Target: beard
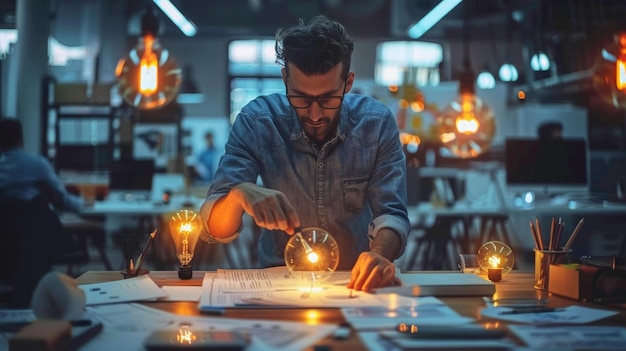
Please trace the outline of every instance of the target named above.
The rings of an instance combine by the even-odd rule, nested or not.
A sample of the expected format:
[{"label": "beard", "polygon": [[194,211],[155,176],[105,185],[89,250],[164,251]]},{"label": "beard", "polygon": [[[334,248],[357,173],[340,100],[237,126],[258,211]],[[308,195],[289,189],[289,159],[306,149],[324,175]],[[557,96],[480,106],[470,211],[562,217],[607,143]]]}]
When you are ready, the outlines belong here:
[{"label": "beard", "polygon": [[320,118],[316,121],[312,120],[306,116],[300,116],[299,119],[302,127],[307,137],[315,142],[319,145],[322,145],[333,138],[336,134],[338,122],[338,118],[324,117]]}]

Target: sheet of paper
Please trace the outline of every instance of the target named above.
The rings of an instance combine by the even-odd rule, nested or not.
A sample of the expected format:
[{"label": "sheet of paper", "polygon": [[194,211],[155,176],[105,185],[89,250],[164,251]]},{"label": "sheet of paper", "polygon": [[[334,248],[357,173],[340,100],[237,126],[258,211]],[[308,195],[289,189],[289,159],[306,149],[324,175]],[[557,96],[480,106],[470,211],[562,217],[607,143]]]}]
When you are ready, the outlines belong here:
[{"label": "sheet of paper", "polygon": [[[300,272],[292,273],[284,266],[278,266],[264,269],[244,269],[234,270],[218,269],[215,277],[219,280],[224,292],[257,292],[274,291],[285,288],[297,288],[310,282],[309,278],[305,272]],[[346,285],[350,276],[350,272],[333,272],[327,279],[318,283],[337,285]]]},{"label": "sheet of paper", "polygon": [[477,350],[515,350],[515,344],[511,341],[507,339],[497,340],[478,340],[458,339],[454,340],[442,339],[434,340],[420,339],[400,339],[392,340],[381,337],[378,332],[372,331],[365,331],[358,334],[359,337],[368,350],[373,351],[377,351],[381,350],[390,351],[415,350],[420,349],[428,350],[447,349],[462,350],[460,349]]},{"label": "sheet of paper", "polygon": [[618,326],[552,326],[548,327],[544,326],[512,325],[508,328],[514,333],[530,348],[534,350],[560,349],[563,350],[624,350],[626,343],[626,328]]},{"label": "sheet of paper", "polygon": [[[473,321],[472,318],[463,317],[446,305],[440,300],[434,297],[420,297],[408,300],[403,299],[404,304],[399,304],[384,306],[344,307],[341,310],[346,320],[355,330],[378,330],[382,328],[392,329],[401,323],[418,323],[421,325],[452,325],[465,324]],[[406,304],[407,300],[410,304]]]},{"label": "sheet of paper", "polygon": [[199,301],[200,296],[201,292],[201,287],[197,286],[164,286],[160,288],[168,295],[165,297],[160,299],[160,301]]},{"label": "sheet of paper", "polygon": [[[235,272],[237,274],[224,275],[208,273],[204,276],[199,306],[199,310],[208,307],[248,307],[252,306],[313,307],[377,306],[386,306],[399,303],[410,305],[412,300],[408,297],[402,297],[392,294],[383,294],[379,295],[353,291],[346,288],[344,282],[340,285],[317,283],[315,284],[303,277],[285,278],[284,270],[277,276],[271,276],[280,270],[268,269],[268,275],[262,275],[264,280],[279,280],[278,284],[271,283],[253,289],[251,285],[249,289],[234,288],[233,280],[238,282],[254,279],[244,273],[256,274],[260,270],[243,270]],[[283,279],[294,279],[282,286]],[[221,279],[229,276],[229,280]],[[344,275],[339,280],[344,281]],[[394,296],[392,302],[390,296]]]},{"label": "sheet of paper", "polygon": [[129,304],[101,305],[87,307],[89,311],[99,319],[104,325],[103,332],[81,348],[81,351],[115,350],[144,351],[143,342],[153,331],[161,329],[176,329],[181,325],[188,325],[205,330],[235,330],[247,332],[251,335],[251,341],[250,350],[275,351],[302,350],[336,330],[338,325],[318,324],[313,328],[308,324],[297,322],[285,322],[269,320],[264,320],[202,317],[177,315],[145,306],[140,304],[131,303]]},{"label": "sheet of paper", "polygon": [[85,284],[78,286],[86,293],[86,305],[91,305],[117,303],[135,301],[152,300],[166,296],[165,292],[157,286],[155,282],[147,275],[140,275],[140,276],[127,279],[113,281],[103,283]]},{"label": "sheet of paper", "polygon": [[509,311],[513,308],[505,307],[487,307],[481,310],[481,315],[486,317],[520,323],[537,324],[581,324],[588,323],[612,316],[618,314],[618,312],[580,306],[570,306],[565,308],[559,309],[553,312],[531,313],[509,314],[503,314],[503,312]]}]

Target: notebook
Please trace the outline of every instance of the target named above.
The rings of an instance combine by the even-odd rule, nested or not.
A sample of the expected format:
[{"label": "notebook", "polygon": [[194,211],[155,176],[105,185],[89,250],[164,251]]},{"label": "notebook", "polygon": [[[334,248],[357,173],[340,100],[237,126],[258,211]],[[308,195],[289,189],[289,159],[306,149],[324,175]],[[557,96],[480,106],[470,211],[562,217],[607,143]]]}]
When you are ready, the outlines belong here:
[{"label": "notebook", "polygon": [[374,291],[378,294],[389,293],[396,293],[403,296],[433,296],[437,297],[448,296],[492,296],[495,292],[495,284],[492,282],[476,274],[456,272],[419,272],[421,273],[402,274],[398,274],[404,285],[399,286],[379,288]]}]

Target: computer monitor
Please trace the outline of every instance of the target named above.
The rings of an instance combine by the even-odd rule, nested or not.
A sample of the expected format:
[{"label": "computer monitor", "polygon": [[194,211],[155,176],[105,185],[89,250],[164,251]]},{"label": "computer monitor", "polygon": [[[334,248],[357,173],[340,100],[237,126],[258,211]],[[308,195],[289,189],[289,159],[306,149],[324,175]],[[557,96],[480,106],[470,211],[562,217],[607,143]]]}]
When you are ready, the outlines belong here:
[{"label": "computer monitor", "polygon": [[123,160],[117,160],[112,162],[109,169],[109,189],[113,191],[145,191],[149,194],[152,188],[152,182],[155,171],[155,163],[153,159],[125,159]]},{"label": "computer monitor", "polygon": [[545,195],[549,196],[572,193],[587,193],[589,189],[589,160],[586,140],[579,138],[549,139],[536,139],[521,138],[517,139],[507,139],[505,143],[505,163],[507,191],[519,193],[531,191],[540,196]]},{"label": "computer monitor", "polygon": [[55,159],[55,166],[57,170],[86,172],[103,171],[109,167],[111,161],[111,157],[109,149],[106,145],[62,145],[57,148]]}]

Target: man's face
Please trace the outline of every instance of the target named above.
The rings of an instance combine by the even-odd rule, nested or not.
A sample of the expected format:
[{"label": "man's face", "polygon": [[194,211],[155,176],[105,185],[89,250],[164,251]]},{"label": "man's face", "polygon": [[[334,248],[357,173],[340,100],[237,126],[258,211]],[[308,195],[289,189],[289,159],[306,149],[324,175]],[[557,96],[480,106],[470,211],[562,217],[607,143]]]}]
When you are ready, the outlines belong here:
[{"label": "man's face", "polygon": [[[307,76],[295,66],[288,63],[288,77],[287,70],[283,67],[283,77],[286,87],[287,94],[297,114],[303,129],[307,136],[318,144],[322,144],[333,138],[337,128],[340,108],[343,95],[350,91],[354,77],[354,73],[350,72],[347,78],[342,76],[342,63],[338,64],[328,72],[324,74]],[[298,108],[303,101],[306,106],[307,101],[311,103],[309,107]],[[306,98],[319,98],[311,101]]]}]

